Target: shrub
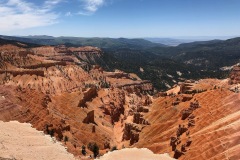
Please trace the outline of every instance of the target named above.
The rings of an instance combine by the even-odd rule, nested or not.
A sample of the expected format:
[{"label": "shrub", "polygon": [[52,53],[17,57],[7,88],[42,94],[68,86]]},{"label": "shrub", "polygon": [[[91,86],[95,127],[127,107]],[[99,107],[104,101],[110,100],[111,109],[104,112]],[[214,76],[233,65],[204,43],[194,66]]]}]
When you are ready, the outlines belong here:
[{"label": "shrub", "polygon": [[118,150],[116,146],[113,146],[111,150],[112,151]]},{"label": "shrub", "polygon": [[53,137],[54,135],[54,129],[51,129],[49,132],[50,136]]},{"label": "shrub", "polygon": [[65,145],[68,140],[68,137],[66,135],[64,138]]},{"label": "shrub", "polygon": [[85,157],[86,155],[86,148],[83,144],[82,149],[82,153]]},{"label": "shrub", "polygon": [[97,157],[99,153],[99,149],[98,145],[94,142],[90,142],[89,144],[88,142],[88,149],[93,152],[94,156],[95,159]]},{"label": "shrub", "polygon": [[49,127],[48,129],[48,124],[46,124],[45,129],[47,134],[50,134]]}]

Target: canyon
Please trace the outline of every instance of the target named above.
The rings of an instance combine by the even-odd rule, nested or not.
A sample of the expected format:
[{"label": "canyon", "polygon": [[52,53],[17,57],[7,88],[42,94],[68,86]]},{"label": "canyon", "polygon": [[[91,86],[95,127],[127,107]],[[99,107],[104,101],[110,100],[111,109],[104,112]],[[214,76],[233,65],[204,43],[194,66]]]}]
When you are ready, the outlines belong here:
[{"label": "canyon", "polygon": [[[216,79],[186,80],[177,84],[169,91],[157,93],[150,81],[140,79],[136,74],[128,73],[118,70],[107,72],[97,63],[105,53],[101,49],[89,46],[81,47],[51,46],[29,47],[25,44],[18,45],[6,44],[0,46],[0,120],[5,122],[12,121],[18,121],[22,123],[29,123],[38,130],[50,135],[60,141],[75,158],[82,159],[86,158],[81,154],[82,146],[86,146],[90,143],[96,143],[99,147],[101,156],[115,147],[118,149],[135,147],[140,148],[147,148],[155,153],[160,154],[168,153],[172,158],[179,159],[240,159],[239,153],[240,149],[240,95],[238,90],[240,75],[240,67],[234,67],[228,79],[220,80]],[[87,156],[92,152],[87,148]]]}]

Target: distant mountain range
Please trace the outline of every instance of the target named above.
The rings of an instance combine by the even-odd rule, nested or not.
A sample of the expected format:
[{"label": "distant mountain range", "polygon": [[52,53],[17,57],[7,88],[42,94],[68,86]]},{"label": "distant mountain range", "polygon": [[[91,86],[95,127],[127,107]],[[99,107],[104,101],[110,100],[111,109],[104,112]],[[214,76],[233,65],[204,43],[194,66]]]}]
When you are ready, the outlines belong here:
[{"label": "distant mountain range", "polygon": [[181,44],[187,43],[198,42],[206,42],[214,40],[224,40],[229,39],[234,37],[227,36],[223,37],[225,36],[221,36],[217,37],[187,37],[171,38],[143,38],[154,43],[158,43],[163,44],[169,46],[177,46]]},{"label": "distant mountain range", "polygon": [[130,49],[137,48],[142,48],[142,49],[154,47],[164,47],[165,45],[157,43],[153,43],[147,40],[143,39],[136,39],[116,38],[100,38],[96,37],[92,38],[74,37],[55,37],[43,35],[41,36],[25,36],[21,37],[5,36],[1,35],[0,38],[11,40],[19,41],[27,43],[33,43],[43,45],[55,45],[64,44],[68,46],[93,46],[101,48],[108,48],[112,47],[119,48],[132,48]]},{"label": "distant mountain range", "polygon": [[158,43],[163,44],[169,46],[178,46],[179,44],[186,43],[194,42],[194,40],[183,39],[179,39],[165,38],[143,38],[154,43]]}]

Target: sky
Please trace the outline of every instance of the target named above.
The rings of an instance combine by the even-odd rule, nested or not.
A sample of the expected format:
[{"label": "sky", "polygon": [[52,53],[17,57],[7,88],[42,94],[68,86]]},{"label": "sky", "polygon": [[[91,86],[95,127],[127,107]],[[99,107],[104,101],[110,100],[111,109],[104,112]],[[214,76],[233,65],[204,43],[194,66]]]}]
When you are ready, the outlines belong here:
[{"label": "sky", "polygon": [[240,0],[0,0],[0,35],[20,35],[18,36],[36,35],[65,36],[86,37],[124,37],[128,38],[151,37],[183,37],[206,36],[240,36]]}]

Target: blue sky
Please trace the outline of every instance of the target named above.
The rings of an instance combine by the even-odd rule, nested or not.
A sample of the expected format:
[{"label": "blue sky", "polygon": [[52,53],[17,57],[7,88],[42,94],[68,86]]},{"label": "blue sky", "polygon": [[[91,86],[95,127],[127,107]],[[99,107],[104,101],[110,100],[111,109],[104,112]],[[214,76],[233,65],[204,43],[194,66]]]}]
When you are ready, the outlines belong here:
[{"label": "blue sky", "polygon": [[41,35],[64,36],[95,37],[173,37],[206,36],[240,36],[240,0],[0,0],[0,34],[9,35]]}]

